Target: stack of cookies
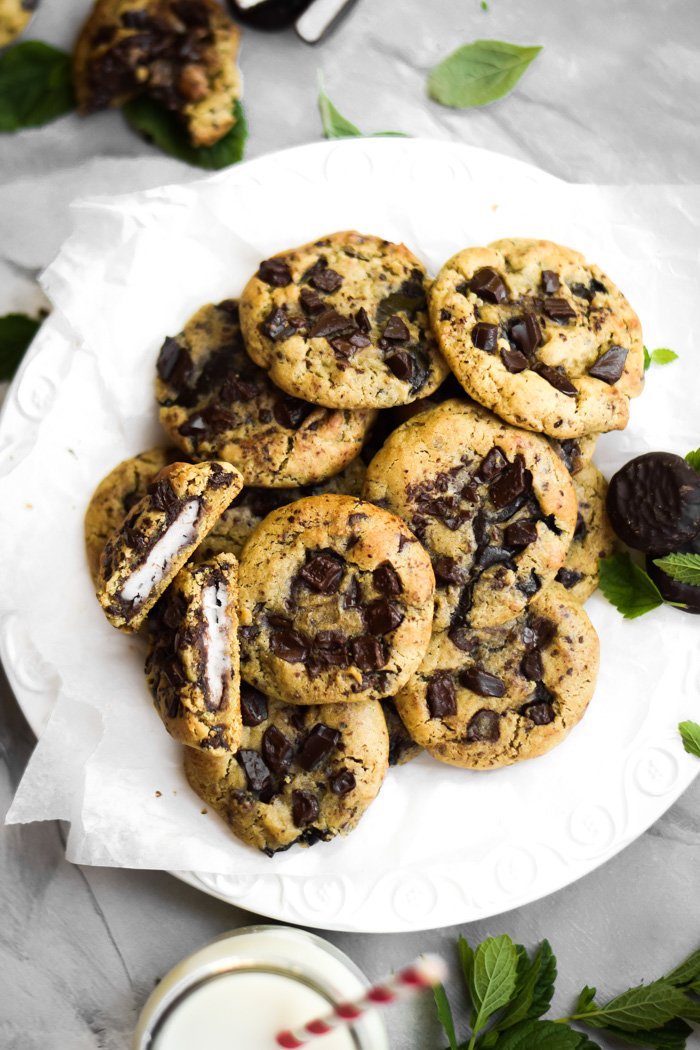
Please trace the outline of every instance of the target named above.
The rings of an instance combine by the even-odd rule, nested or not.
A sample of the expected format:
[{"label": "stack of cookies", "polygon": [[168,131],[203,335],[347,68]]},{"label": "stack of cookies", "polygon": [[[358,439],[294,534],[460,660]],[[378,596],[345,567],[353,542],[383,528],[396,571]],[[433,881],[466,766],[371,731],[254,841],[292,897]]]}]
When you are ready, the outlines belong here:
[{"label": "stack of cookies", "polygon": [[88,559],[104,614],[121,630],[142,630],[148,645],[146,676],[158,713],[171,735],[185,745],[185,772],[196,793],[219,812],[240,839],[268,853],[349,833],[376,796],[388,767],[425,751],[439,761],[474,770],[492,769],[548,752],[580,720],[592,695],[598,667],[598,638],[581,604],[596,587],[598,558],[612,552],[612,533],[605,515],[605,480],[590,461],[598,433],[626,426],[630,400],[644,385],[640,321],[608,277],[577,253],[545,241],[507,240],[458,252],[433,280],[406,246],[343,231],[263,261],[239,298],[201,307],[177,336],[165,338],[156,363],[156,396],[171,448],[153,450],[122,463],[98,485],[85,518]]}]

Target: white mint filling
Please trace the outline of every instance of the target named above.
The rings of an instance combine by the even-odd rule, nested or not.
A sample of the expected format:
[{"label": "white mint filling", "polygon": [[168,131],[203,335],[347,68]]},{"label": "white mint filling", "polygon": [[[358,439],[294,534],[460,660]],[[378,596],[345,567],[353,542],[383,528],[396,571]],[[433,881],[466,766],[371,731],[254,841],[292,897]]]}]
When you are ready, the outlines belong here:
[{"label": "white mint filling", "polygon": [[230,672],[229,625],[226,614],[227,600],[227,589],[224,583],[210,584],[203,590],[202,605],[207,632],[206,668],[205,672],[209,705],[219,709],[224,698],[226,684]]},{"label": "white mint filling", "polygon": [[122,587],[120,597],[125,601],[140,605],[146,601],[155,587],[159,585],[173,561],[185,546],[194,544],[197,538],[196,522],[199,516],[200,506],[199,500],[195,499],[187,503],[165,533],[154,545],[142,566],[131,574]]}]

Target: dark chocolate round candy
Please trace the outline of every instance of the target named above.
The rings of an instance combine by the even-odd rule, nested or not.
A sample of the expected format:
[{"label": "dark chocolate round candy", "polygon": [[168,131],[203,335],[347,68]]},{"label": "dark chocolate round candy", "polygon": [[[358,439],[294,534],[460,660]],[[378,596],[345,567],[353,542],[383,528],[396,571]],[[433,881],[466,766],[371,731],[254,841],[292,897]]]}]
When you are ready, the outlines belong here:
[{"label": "dark chocolate round candy", "polygon": [[611,523],[618,536],[631,547],[646,552],[669,553],[677,550],[700,532],[700,476],[681,456],[663,452],[652,452],[637,457],[626,464],[612,477],[608,490],[606,507]]},{"label": "dark chocolate round candy", "polygon": [[[662,555],[655,553],[647,555],[646,562],[646,568],[649,575],[659,590],[663,598],[669,602],[680,603],[685,606],[681,611],[700,615],[700,586],[680,582],[669,575],[661,568],[654,564],[654,560]],[[685,553],[700,554],[700,534],[689,543],[681,547],[678,552]]]}]

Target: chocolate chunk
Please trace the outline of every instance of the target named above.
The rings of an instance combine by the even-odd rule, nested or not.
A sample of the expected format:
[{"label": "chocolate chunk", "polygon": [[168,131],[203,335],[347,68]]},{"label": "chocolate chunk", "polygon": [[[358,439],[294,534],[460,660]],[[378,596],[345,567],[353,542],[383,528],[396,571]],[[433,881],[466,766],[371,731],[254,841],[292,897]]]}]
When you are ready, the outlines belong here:
[{"label": "chocolate chunk", "polygon": [[283,259],[277,258],[270,258],[260,263],[256,276],[271,287],[283,287],[288,285],[292,282],[292,277],[290,269],[288,265]]},{"label": "chocolate chunk", "polygon": [[323,300],[313,291],[307,287],[303,287],[300,292],[300,304],[305,313],[312,315],[322,314],[326,309],[326,306]]},{"label": "chocolate chunk", "polygon": [[343,316],[336,309],[326,309],[317,319],[309,331],[309,338],[328,338],[344,334],[348,334],[352,332],[355,326],[351,320]]},{"label": "chocolate chunk", "polygon": [[471,335],[472,343],[477,348],[490,353],[497,349],[498,331],[497,325],[484,322],[479,322],[472,327]]},{"label": "chocolate chunk", "polygon": [[558,297],[545,298],[543,307],[545,315],[551,320],[559,324],[564,325],[575,319],[577,315],[574,307],[564,298]]},{"label": "chocolate chunk", "polygon": [[509,525],[504,531],[504,541],[507,546],[512,547],[525,547],[535,542],[538,537],[536,523],[532,521],[522,520]]},{"label": "chocolate chunk", "polygon": [[619,380],[623,373],[628,353],[628,349],[617,345],[613,345],[599,357],[595,364],[588,371],[589,375],[609,384],[613,384]]},{"label": "chocolate chunk", "polygon": [[410,331],[400,317],[395,314],[389,317],[383,332],[383,338],[395,342],[405,342],[409,340],[410,336]]},{"label": "chocolate chunk", "polygon": [[241,402],[248,402],[257,396],[259,392],[258,386],[253,382],[235,374],[226,378],[221,388],[221,396],[222,400],[232,403]]},{"label": "chocolate chunk", "polygon": [[374,635],[384,635],[396,629],[404,621],[404,615],[400,608],[394,603],[382,598],[372,602],[363,609],[363,619],[367,630]]},{"label": "chocolate chunk", "polygon": [[545,701],[538,701],[523,705],[520,709],[520,714],[528,718],[536,725],[543,725],[551,723],[555,717],[554,709],[552,703]]},{"label": "chocolate chunk", "polygon": [[533,649],[526,652],[521,661],[520,669],[525,678],[532,681],[538,681],[542,679],[543,673],[543,667],[541,655],[538,649]]},{"label": "chocolate chunk", "polygon": [[256,792],[262,792],[271,787],[271,774],[269,769],[258,752],[251,749],[241,749],[236,754],[236,759],[244,772],[249,790]]},{"label": "chocolate chunk", "polygon": [[353,663],[362,671],[373,671],[378,670],[385,666],[388,658],[383,645],[380,640],[369,635],[364,635],[350,640],[350,650]]},{"label": "chocolate chunk", "polygon": [[323,723],[317,723],[307,735],[296,757],[297,764],[305,771],[310,772],[316,770],[337,748],[341,740],[341,732]]},{"label": "chocolate chunk", "polygon": [[460,565],[456,559],[448,556],[438,556],[433,559],[433,569],[437,580],[449,584],[462,584],[467,581],[468,575],[465,569]]},{"label": "chocolate chunk", "polygon": [[523,371],[529,367],[528,359],[519,350],[508,350],[502,349],[500,353],[501,359],[504,365],[509,372],[513,374],[517,374]]},{"label": "chocolate chunk", "polygon": [[348,342],[355,348],[364,348],[371,345],[371,339],[366,335],[360,331],[356,331],[349,335]]},{"label": "chocolate chunk", "polygon": [[497,713],[488,709],[480,709],[473,716],[468,723],[466,733],[466,742],[495,742],[499,739],[500,733],[500,719]]},{"label": "chocolate chunk", "polygon": [[608,290],[604,284],[596,278],[592,278],[590,284],[589,289],[592,294],[592,297],[598,292],[605,294],[607,294]]},{"label": "chocolate chunk", "polygon": [[457,711],[456,694],[454,683],[450,677],[444,674],[433,677],[428,684],[426,692],[426,701],[431,718],[443,718],[456,715]]},{"label": "chocolate chunk", "polygon": [[471,278],[468,284],[469,290],[483,300],[494,304],[503,303],[508,299],[508,288],[502,276],[492,267],[484,267],[477,270]]},{"label": "chocolate chunk", "polygon": [[543,340],[542,332],[535,316],[529,312],[520,317],[516,318],[509,322],[508,329],[508,337],[515,350],[519,351],[528,358],[532,357],[537,348],[542,344]]},{"label": "chocolate chunk", "polygon": [[502,697],[505,693],[505,684],[502,679],[485,671],[475,665],[462,670],[459,676],[460,683],[473,692],[481,696]]},{"label": "chocolate chunk", "polygon": [[242,721],[244,726],[253,727],[268,719],[268,704],[267,697],[255,688],[241,681],[240,692],[240,701]]},{"label": "chocolate chunk", "polygon": [[582,573],[563,567],[558,570],[558,571],[554,579],[567,589],[572,589],[582,578]]},{"label": "chocolate chunk", "polygon": [[331,666],[346,667],[348,663],[347,645],[345,637],[338,631],[327,630],[318,632],[313,641],[313,656],[320,671]]},{"label": "chocolate chunk", "polygon": [[[662,596],[666,601],[680,603],[682,612],[693,614],[700,614],[700,586],[681,582],[672,578],[659,566],[655,564],[656,554],[651,554],[646,556],[646,571],[658,588]],[[688,543],[683,545],[679,548],[678,553],[695,554],[700,555],[700,534]]]},{"label": "chocolate chunk", "polygon": [[294,790],[292,793],[292,819],[296,827],[304,827],[312,823],[318,818],[320,810],[318,798],[314,793],[303,790]]},{"label": "chocolate chunk", "polygon": [[180,345],[175,339],[167,336],[160,350],[156,366],[158,375],[163,382],[169,383],[177,389],[186,385],[192,373],[192,361],[188,350]]},{"label": "chocolate chunk", "polygon": [[401,381],[410,381],[413,375],[413,361],[409,353],[403,350],[398,350],[385,358],[385,364],[394,375]]},{"label": "chocolate chunk", "polygon": [[606,501],[607,512],[614,530],[623,541],[635,549],[660,555],[676,551],[700,532],[700,475],[680,456],[663,452],[651,452],[637,457],[627,463],[611,478]]},{"label": "chocolate chunk", "polygon": [[387,596],[392,596],[400,594],[403,588],[400,578],[394,567],[390,561],[386,560],[376,567],[373,572],[373,583],[376,590]]},{"label": "chocolate chunk", "polygon": [[448,309],[444,308],[440,310],[440,320],[445,321],[451,319],[452,315]]},{"label": "chocolate chunk", "polygon": [[290,396],[282,396],[273,404],[273,415],[278,424],[288,429],[297,429],[310,414],[314,410],[314,406],[307,402]]},{"label": "chocolate chunk", "polygon": [[337,796],[341,797],[347,794],[356,787],[356,780],[355,776],[351,770],[344,768],[339,771],[335,774],[329,777],[329,785],[331,792]]},{"label": "chocolate chunk", "polygon": [[556,624],[548,618],[540,616],[530,616],[527,623],[523,629],[523,642],[527,648],[545,649],[555,637],[557,630]]},{"label": "chocolate chunk", "polygon": [[480,552],[476,562],[477,569],[484,570],[495,564],[508,563],[511,559],[514,552],[510,549],[501,547],[495,546],[488,546]]},{"label": "chocolate chunk", "polygon": [[274,341],[281,341],[286,339],[295,333],[295,328],[290,323],[285,308],[281,307],[273,307],[271,311],[259,326],[262,333]]},{"label": "chocolate chunk", "polygon": [[554,295],[559,290],[561,286],[560,278],[556,272],[549,270],[542,270],[541,283],[542,289],[545,295],[550,296]]},{"label": "chocolate chunk", "polygon": [[310,279],[310,283],[314,288],[327,293],[331,293],[337,290],[343,284],[343,277],[336,271],[330,268],[321,268],[314,272]]},{"label": "chocolate chunk", "polygon": [[455,626],[449,629],[448,636],[451,642],[462,652],[471,653],[478,647],[478,640],[474,634],[466,627]]},{"label": "chocolate chunk", "polygon": [[582,542],[586,537],[588,533],[588,528],[584,519],[580,512],[577,515],[576,527],[574,531],[573,538],[575,541]]},{"label": "chocolate chunk", "polygon": [[594,293],[590,286],[586,286],[581,283],[576,282],[569,285],[571,292],[577,297],[585,300],[590,303]]},{"label": "chocolate chunk", "polygon": [[267,618],[268,622],[272,627],[279,628],[291,627],[291,622],[288,617],[276,614],[270,614]]},{"label": "chocolate chunk", "polygon": [[526,492],[531,485],[531,477],[525,467],[523,457],[518,453],[512,463],[489,485],[489,493],[492,502],[496,509],[504,508],[522,494]]},{"label": "chocolate chunk", "polygon": [[332,348],[337,358],[341,360],[349,360],[355,354],[357,347],[349,340],[343,337],[335,337],[329,341]]},{"label": "chocolate chunk", "polygon": [[278,774],[286,773],[290,767],[294,753],[294,748],[290,740],[274,725],[270,725],[264,732],[262,740],[262,756],[269,769]]},{"label": "chocolate chunk", "polygon": [[347,609],[350,608],[358,608],[362,601],[362,590],[358,578],[353,575],[343,597],[343,607]]},{"label": "chocolate chunk", "polygon": [[475,479],[481,482],[489,482],[503,471],[508,465],[508,461],[502,451],[498,446],[494,446],[481,461],[477,470],[474,475]]},{"label": "chocolate chunk", "polygon": [[355,322],[360,331],[366,334],[370,333],[371,329],[371,322],[368,314],[364,307],[360,307],[357,311],[354,317]]},{"label": "chocolate chunk", "polygon": [[305,564],[298,573],[298,577],[314,591],[325,594],[333,594],[337,592],[345,570],[345,562],[333,553],[309,553]]},{"label": "chocolate chunk", "polygon": [[576,397],[578,392],[576,386],[571,382],[562,366],[551,367],[543,364],[540,362],[534,366],[533,370],[538,374],[557,390],[569,397]]},{"label": "chocolate chunk", "polygon": [[155,509],[165,512],[169,517],[173,517],[181,504],[167,477],[161,478],[150,485],[147,490],[152,499],[152,502]]},{"label": "chocolate chunk", "polygon": [[273,654],[290,663],[305,662],[308,656],[307,639],[299,632],[289,627],[274,631],[270,636],[270,650]]}]

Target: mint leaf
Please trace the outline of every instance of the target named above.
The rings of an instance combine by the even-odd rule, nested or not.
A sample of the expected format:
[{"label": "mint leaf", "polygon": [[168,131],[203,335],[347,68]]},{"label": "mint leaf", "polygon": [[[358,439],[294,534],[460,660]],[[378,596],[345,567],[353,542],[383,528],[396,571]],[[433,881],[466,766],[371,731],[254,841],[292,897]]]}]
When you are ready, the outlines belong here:
[{"label": "mint leaf", "polygon": [[433,69],[428,78],[428,94],[439,103],[454,108],[465,108],[485,105],[503,97],[510,92],[531,63],[543,49],[539,46],[525,47],[497,40],[478,40],[459,48],[448,56]]},{"label": "mint leaf", "polygon": [[24,314],[14,313],[0,317],[0,381],[9,381],[13,376],[21,360],[41,325],[41,321],[35,320]]},{"label": "mint leaf", "polygon": [[604,1028],[611,1026],[624,1031],[650,1030],[661,1026],[674,1018],[682,1016],[687,1000],[684,993],[663,978],[648,984],[629,989],[603,1006],[585,1009],[580,1016],[576,1012],[571,1019],[580,1019],[587,1025]]},{"label": "mint leaf", "polygon": [[489,1017],[498,1010],[507,1005],[514,993],[517,978],[518,958],[516,947],[506,934],[483,941],[475,951],[470,990],[476,1013],[473,1028],[475,1032],[483,1028]]},{"label": "mint leaf", "polygon": [[508,1006],[497,1022],[497,1030],[502,1031],[526,1020],[539,1017],[546,1013],[551,1003],[557,971],[556,960],[548,941],[544,940],[531,961],[524,950],[519,962],[515,993]]},{"label": "mint leaf", "polygon": [[[700,949],[698,949],[682,963],[667,975],[665,979],[674,985],[680,987],[684,985],[691,984],[700,978]],[[685,722],[680,724],[679,728],[688,726],[693,728],[697,736],[697,743],[700,748],[700,725],[693,722]]]},{"label": "mint leaf", "polygon": [[[684,721],[678,724],[678,729],[681,736],[685,751],[690,754],[700,758],[700,725],[693,721]],[[668,978],[675,984],[680,983],[676,980],[672,980],[673,974]],[[700,992],[700,987],[697,988],[693,987],[693,990]]]},{"label": "mint leaf", "polygon": [[690,452],[685,456],[686,461],[700,474],[700,448]]},{"label": "mint leaf", "polygon": [[551,1021],[529,1020],[509,1030],[500,1037],[495,1045],[497,1050],[578,1050],[582,1047],[596,1048],[596,1044],[587,1037],[563,1024]]},{"label": "mint leaf", "polygon": [[462,973],[465,984],[468,990],[470,988],[472,979],[474,960],[474,952],[464,937],[460,936],[457,943],[458,951]]},{"label": "mint leaf", "polygon": [[[352,137],[365,137],[362,131],[339,112],[328,97],[323,89],[321,76],[319,74],[319,88],[318,103],[325,139],[334,139]],[[386,131],[372,133],[371,137],[408,137],[403,132]]]},{"label": "mint leaf", "polygon": [[626,1032],[613,1027],[606,1028],[606,1032],[613,1036],[617,1040],[627,1045],[657,1048],[657,1050],[685,1050],[687,1037],[692,1034],[692,1029],[687,1023],[680,1019],[675,1019],[666,1023],[665,1025],[648,1032]]},{"label": "mint leaf", "polygon": [[596,989],[585,985],[579,996],[574,1012],[576,1016],[588,1012],[590,1008],[596,1010],[595,1006],[592,1006],[596,993]]},{"label": "mint leaf", "polygon": [[628,553],[619,553],[599,560],[599,586],[606,598],[628,619],[634,619],[654,609],[663,604],[663,600],[656,586],[643,569],[633,562]]},{"label": "mint leaf", "polygon": [[678,354],[672,350],[667,348],[657,348],[651,352],[651,361],[656,364],[665,365],[672,362],[678,358]]},{"label": "mint leaf", "polygon": [[72,110],[75,106],[71,69],[71,57],[67,53],[38,41],[31,41],[19,44],[0,54],[0,132],[12,132],[20,129],[40,126]]},{"label": "mint leaf", "polygon": [[168,111],[148,96],[144,95],[127,103],[122,110],[129,124],[147,140],[165,152],[193,166],[209,170],[219,170],[242,160],[248,132],[247,122],[241,102],[237,99],[234,104],[235,125],[225,136],[210,147],[194,147],[191,143],[185,127],[174,113]]},{"label": "mint leaf", "polygon": [[449,1045],[449,1050],[458,1050],[458,1045],[452,1012],[444,987],[442,985],[438,985],[433,988],[434,999],[436,1006],[437,1017],[448,1039]]},{"label": "mint leaf", "polygon": [[700,587],[700,555],[691,553],[673,553],[654,560],[654,564],[663,570],[667,575],[680,582]]},{"label": "mint leaf", "polygon": [[651,355],[648,350],[646,346],[643,347],[644,361],[644,371],[646,372],[650,366],[652,362]]}]

